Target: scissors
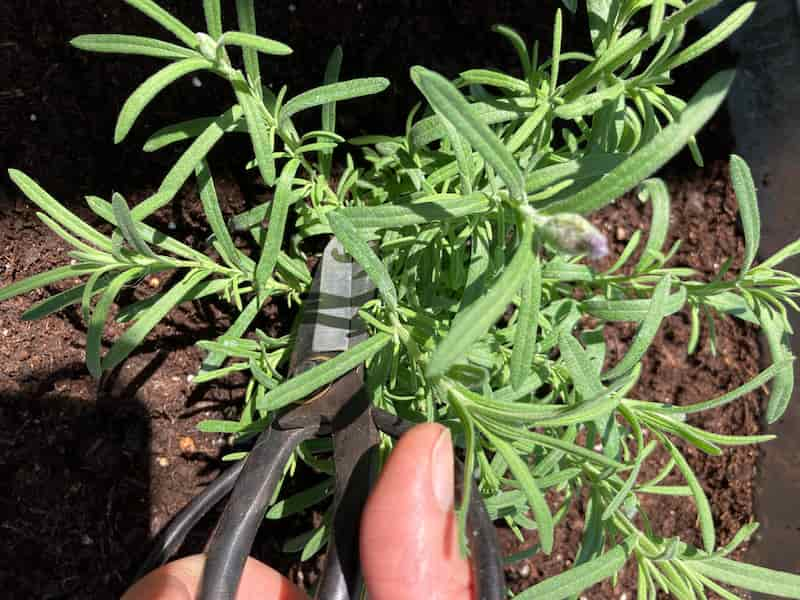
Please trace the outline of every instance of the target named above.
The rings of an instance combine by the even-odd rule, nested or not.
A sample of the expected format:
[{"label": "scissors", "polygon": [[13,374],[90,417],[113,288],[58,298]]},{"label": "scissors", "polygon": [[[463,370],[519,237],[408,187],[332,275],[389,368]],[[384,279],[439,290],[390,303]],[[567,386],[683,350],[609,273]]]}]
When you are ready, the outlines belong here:
[{"label": "scissors", "polygon": [[[199,600],[233,600],[253,541],[289,459],[299,444],[316,437],[332,436],[335,477],[331,531],[327,547],[327,559],[314,597],[321,600],[356,600],[364,596],[358,551],[360,517],[377,470],[379,431],[397,439],[415,424],[373,406],[364,390],[365,366],[361,364],[304,400],[281,411],[255,441],[246,458],[224,471],[172,519],[158,537],[137,576],[142,576],[167,561],[178,550],[191,528],[219,502],[232,493],[208,544]],[[360,306],[374,295],[374,286],[358,263],[352,260],[335,237],[325,247],[304,306],[289,367],[290,376],[297,375],[364,341],[368,336],[357,312]],[[474,600],[501,600],[506,597],[502,562],[496,532],[474,482],[468,507],[467,536],[474,581]],[[456,501],[463,497],[463,464],[456,458]]]}]

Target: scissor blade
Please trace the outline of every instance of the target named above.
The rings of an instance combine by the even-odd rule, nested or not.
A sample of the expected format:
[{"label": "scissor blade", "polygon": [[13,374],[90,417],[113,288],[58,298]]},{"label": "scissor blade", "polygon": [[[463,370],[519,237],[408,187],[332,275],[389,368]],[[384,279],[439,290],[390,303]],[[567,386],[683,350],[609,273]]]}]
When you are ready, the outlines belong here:
[{"label": "scissor blade", "polygon": [[349,256],[336,238],[332,238],[325,248],[317,268],[309,295],[304,304],[302,320],[298,332],[297,344],[292,359],[292,365],[301,364],[306,358],[320,353],[343,352],[363,340],[365,336],[365,329],[357,314],[359,307],[373,296],[375,288],[360,265]]}]

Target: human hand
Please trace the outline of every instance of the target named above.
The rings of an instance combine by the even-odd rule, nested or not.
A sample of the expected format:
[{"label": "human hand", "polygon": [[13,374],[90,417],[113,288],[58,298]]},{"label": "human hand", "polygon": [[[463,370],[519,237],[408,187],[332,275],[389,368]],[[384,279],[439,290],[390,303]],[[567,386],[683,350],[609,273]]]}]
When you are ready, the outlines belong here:
[{"label": "human hand", "polygon": [[[371,600],[400,600],[426,598],[433,600],[466,600],[472,596],[471,570],[467,560],[461,557],[458,545],[458,530],[454,510],[454,468],[451,437],[447,428],[434,424],[416,426],[399,440],[366,504],[361,524],[360,547],[363,574]],[[198,590],[205,558],[200,554],[172,562],[149,574],[127,591],[121,600],[194,600]],[[278,600],[307,600],[307,596],[271,568],[251,558],[246,562],[236,600],[262,600],[269,597]]]}]

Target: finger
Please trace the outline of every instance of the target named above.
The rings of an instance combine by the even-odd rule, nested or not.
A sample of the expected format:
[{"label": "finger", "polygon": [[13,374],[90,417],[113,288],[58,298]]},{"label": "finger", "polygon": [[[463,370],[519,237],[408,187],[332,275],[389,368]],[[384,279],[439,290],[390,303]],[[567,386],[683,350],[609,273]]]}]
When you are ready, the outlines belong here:
[{"label": "finger", "polygon": [[428,424],[415,427],[402,437],[390,456],[378,482],[367,502],[362,520],[360,547],[363,572],[370,598],[374,600],[398,600],[426,598],[432,600],[464,600],[471,597],[471,571],[468,561],[460,556],[457,525],[454,509],[454,468],[452,442],[449,430],[439,425]]},{"label": "finger", "polygon": [[[167,564],[149,574],[138,582],[123,595],[122,600],[194,600],[198,593],[205,559],[205,555],[193,555]],[[241,581],[235,600],[262,600],[266,598],[274,598],[278,600],[308,600],[306,596],[277,572],[255,559],[247,558]]]}]

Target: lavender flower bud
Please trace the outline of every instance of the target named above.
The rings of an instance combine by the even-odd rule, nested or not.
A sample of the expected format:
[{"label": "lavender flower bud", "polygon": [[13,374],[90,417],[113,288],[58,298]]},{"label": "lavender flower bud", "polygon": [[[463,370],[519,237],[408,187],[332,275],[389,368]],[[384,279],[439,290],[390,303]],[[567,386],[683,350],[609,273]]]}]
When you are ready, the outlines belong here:
[{"label": "lavender flower bud", "polygon": [[572,254],[588,254],[591,259],[595,260],[605,257],[609,251],[606,237],[593,225],[585,218],[577,214],[564,213],[548,217],[540,224],[540,230],[548,241],[561,251]]},{"label": "lavender flower bud", "polygon": [[201,32],[197,32],[196,37],[198,41],[198,49],[204,58],[215,63],[217,60],[218,43],[215,40],[205,33]]}]

